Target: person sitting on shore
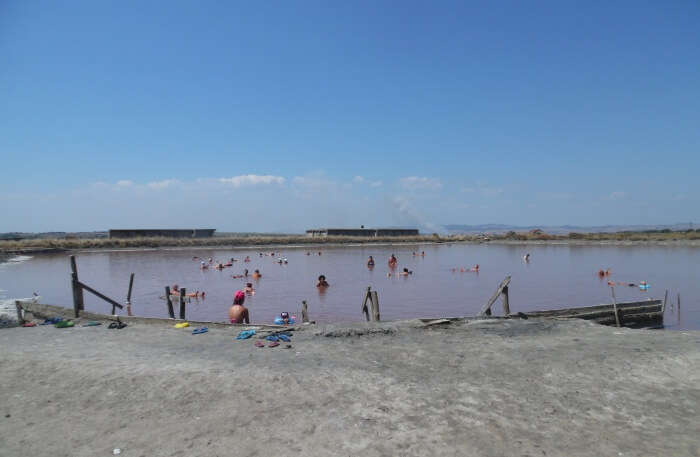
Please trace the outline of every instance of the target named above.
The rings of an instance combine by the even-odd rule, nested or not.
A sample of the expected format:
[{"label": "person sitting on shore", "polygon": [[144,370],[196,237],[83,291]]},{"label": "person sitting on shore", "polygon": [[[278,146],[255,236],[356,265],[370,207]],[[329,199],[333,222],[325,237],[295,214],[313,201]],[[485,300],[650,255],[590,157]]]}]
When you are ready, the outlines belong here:
[{"label": "person sitting on shore", "polygon": [[318,278],[318,282],[316,286],[316,287],[321,288],[325,288],[329,287],[329,283],[326,281],[326,277],[324,275],[320,275]]},{"label": "person sitting on shore", "polygon": [[403,276],[407,276],[413,273],[411,272],[413,271],[409,271],[408,268],[404,268],[402,272],[399,273],[399,275]]},{"label": "person sitting on shore", "polygon": [[234,296],[233,304],[229,310],[229,319],[232,324],[250,323],[249,310],[243,305],[245,300],[245,295],[242,290],[238,290]]},{"label": "person sitting on shore", "polygon": [[253,287],[252,283],[248,282],[244,290],[246,294],[253,295],[255,294],[255,290]]},{"label": "person sitting on shore", "polygon": [[367,262],[367,266],[369,267],[373,267],[375,266],[375,262],[372,256],[370,255],[368,260]]},{"label": "person sitting on shore", "polygon": [[254,279],[258,279],[262,276],[258,269],[256,269],[252,275],[252,276]]}]

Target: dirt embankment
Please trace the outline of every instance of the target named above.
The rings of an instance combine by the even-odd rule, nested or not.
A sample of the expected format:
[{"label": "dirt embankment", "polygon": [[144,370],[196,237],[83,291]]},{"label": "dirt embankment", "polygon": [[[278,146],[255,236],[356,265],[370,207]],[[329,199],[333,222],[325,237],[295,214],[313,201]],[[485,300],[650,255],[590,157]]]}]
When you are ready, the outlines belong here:
[{"label": "dirt embankment", "polygon": [[697,419],[700,406],[700,332],[644,331],[603,327],[581,321],[466,321],[424,328],[419,321],[371,325],[310,327],[294,333],[291,348],[256,348],[253,340],[235,341],[233,329],[217,327],[201,335],[163,325],[132,324],[118,331],[103,326],[60,329],[46,326],[0,330],[0,453],[4,456],[106,456],[119,447],[122,456],[346,455],[595,456],[700,455]]}]

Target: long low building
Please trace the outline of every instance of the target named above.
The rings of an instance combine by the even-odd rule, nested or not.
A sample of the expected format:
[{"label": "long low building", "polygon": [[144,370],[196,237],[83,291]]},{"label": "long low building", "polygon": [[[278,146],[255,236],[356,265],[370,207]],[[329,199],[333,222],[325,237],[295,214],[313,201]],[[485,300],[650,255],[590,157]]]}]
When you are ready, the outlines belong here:
[{"label": "long low building", "polygon": [[375,237],[415,236],[419,235],[419,229],[385,228],[361,228],[357,229],[347,228],[320,228],[318,229],[310,229],[306,231],[307,236],[312,237],[341,236]]},{"label": "long low building", "polygon": [[109,229],[109,238],[127,238],[150,237],[190,238],[208,238],[213,236],[216,229]]}]

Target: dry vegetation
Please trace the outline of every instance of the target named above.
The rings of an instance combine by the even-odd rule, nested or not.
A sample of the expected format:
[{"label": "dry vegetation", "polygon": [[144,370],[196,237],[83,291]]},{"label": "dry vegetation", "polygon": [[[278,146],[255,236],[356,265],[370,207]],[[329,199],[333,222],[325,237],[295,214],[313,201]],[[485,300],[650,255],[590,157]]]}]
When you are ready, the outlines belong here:
[{"label": "dry vegetation", "polygon": [[383,243],[463,242],[514,241],[629,241],[646,242],[692,240],[700,240],[700,231],[678,231],[660,230],[658,231],[603,233],[571,233],[564,235],[556,235],[539,232],[510,232],[503,234],[457,235],[440,235],[436,234],[404,237],[383,237],[379,238],[340,236],[313,238],[300,235],[250,236],[234,236],[203,238],[183,238],[149,237],[122,239],[96,238],[53,238],[18,240],[0,240],[0,252],[10,252],[40,250],[107,249],[134,248],[230,246],[300,245]]}]

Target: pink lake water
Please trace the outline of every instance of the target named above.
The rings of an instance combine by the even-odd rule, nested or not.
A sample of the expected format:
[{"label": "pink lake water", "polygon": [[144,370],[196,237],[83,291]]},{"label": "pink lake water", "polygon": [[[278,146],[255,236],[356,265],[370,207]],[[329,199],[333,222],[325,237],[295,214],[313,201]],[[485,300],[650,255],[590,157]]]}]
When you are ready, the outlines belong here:
[{"label": "pink lake water", "polygon": [[[511,274],[510,307],[512,312],[611,303],[611,291],[606,280],[599,280],[596,271],[610,267],[613,281],[638,283],[644,279],[652,286],[645,292],[636,287],[618,286],[615,291],[618,302],[663,297],[667,288],[674,305],[668,305],[664,323],[670,329],[700,329],[699,277],[700,273],[700,249],[691,247],[637,246],[523,246],[488,244],[429,244],[422,245],[316,247],[286,248],[261,248],[109,251],[81,252],[76,255],[80,280],[119,302],[125,302],[130,272],[135,274],[132,302],[135,316],[168,317],[163,287],[176,283],[190,291],[207,291],[205,300],[191,300],[187,305],[187,319],[225,321],[235,291],[252,282],[257,292],[246,299],[253,322],[270,323],[283,310],[300,316],[301,300],[307,300],[311,319],[320,322],[347,322],[363,320],[361,301],[368,285],[378,292],[382,321],[420,317],[449,317],[475,315],[492,294],[500,281]],[[0,264],[0,298],[26,297],[37,291],[43,303],[73,307],[69,278],[70,267],[68,254],[36,255],[23,261]],[[238,259],[231,268],[202,270],[192,256],[221,260]],[[111,306],[85,291],[85,309],[102,313],[111,313]],[[232,275],[242,273],[244,268],[261,270],[262,279],[233,279]],[[314,287],[320,273],[326,276],[330,286],[324,293]],[[398,257],[398,268],[390,277],[387,259],[393,253]],[[452,268],[469,267],[479,263],[480,273],[452,272]],[[365,264],[369,255],[374,255],[376,266],[369,270]],[[406,267],[414,274],[401,278],[394,274]],[[680,316],[675,304],[678,293],[682,296]],[[287,258],[288,264],[277,264],[277,257]],[[531,262],[524,262],[522,256],[529,251]],[[411,254],[424,250],[425,256]],[[241,261],[250,255],[251,263]],[[500,311],[500,301],[494,309]],[[266,255],[275,250],[275,256]]]}]

